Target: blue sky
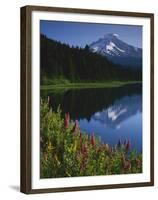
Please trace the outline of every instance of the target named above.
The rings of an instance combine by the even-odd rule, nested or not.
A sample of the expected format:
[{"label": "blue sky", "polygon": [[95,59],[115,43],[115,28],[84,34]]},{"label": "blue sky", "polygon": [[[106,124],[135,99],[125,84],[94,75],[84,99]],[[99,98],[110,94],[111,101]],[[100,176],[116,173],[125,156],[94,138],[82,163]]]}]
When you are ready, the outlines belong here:
[{"label": "blue sky", "polygon": [[74,45],[75,46],[83,47],[87,44],[89,44],[97,40],[102,37],[106,34],[111,33],[115,33],[119,35],[119,38],[125,42],[134,46],[142,48],[142,26],[128,25],[105,24],[87,23],[69,22],[55,21],[51,21],[41,20],[40,23],[40,33],[44,34],[49,38],[51,38],[55,40],[60,41],[63,43],[69,44],[70,46]]}]

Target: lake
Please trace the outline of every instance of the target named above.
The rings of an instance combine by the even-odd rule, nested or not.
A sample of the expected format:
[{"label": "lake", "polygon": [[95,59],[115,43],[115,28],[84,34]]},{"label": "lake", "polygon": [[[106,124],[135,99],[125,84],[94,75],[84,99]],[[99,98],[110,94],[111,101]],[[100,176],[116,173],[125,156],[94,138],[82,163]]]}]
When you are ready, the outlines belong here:
[{"label": "lake", "polygon": [[73,121],[77,120],[79,124],[81,130],[89,134],[95,133],[100,138],[102,142],[107,143],[112,146],[118,143],[118,141],[130,140],[131,144],[131,148],[136,150],[138,152],[142,151],[142,84],[131,84],[120,87],[106,88],[84,89],[75,89],[47,91],[41,91],[41,96],[43,97],[50,96],[50,103],[53,110],[56,110],[59,104],[62,110],[62,114],[69,112],[70,116]]}]

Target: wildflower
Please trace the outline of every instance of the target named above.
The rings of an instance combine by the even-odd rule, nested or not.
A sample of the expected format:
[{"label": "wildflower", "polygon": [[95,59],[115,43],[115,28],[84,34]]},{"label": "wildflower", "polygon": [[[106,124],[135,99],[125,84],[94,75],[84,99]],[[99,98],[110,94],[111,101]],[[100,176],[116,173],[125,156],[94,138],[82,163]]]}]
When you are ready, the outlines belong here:
[{"label": "wildflower", "polygon": [[85,139],[88,143],[89,138],[88,133],[85,138]]},{"label": "wildflower", "polygon": [[124,155],[122,155],[121,158],[122,168],[125,170],[130,170],[131,168],[131,162],[128,160],[126,160]]},{"label": "wildflower", "polygon": [[127,142],[125,138],[124,142],[124,146],[125,146]]},{"label": "wildflower", "polygon": [[136,164],[139,169],[141,166],[141,161],[138,159],[136,159]]},{"label": "wildflower", "polygon": [[107,152],[108,152],[110,148],[108,144],[105,144],[105,148]]},{"label": "wildflower", "polygon": [[113,149],[106,143],[104,146],[105,151],[110,155],[112,153]]},{"label": "wildflower", "polygon": [[67,113],[65,114],[64,123],[64,127],[67,128],[69,124],[69,113]]},{"label": "wildflower", "polygon": [[73,134],[74,133],[74,131],[75,133],[78,128],[78,124],[77,120],[76,120],[74,125],[72,129]]},{"label": "wildflower", "polygon": [[130,141],[128,140],[125,146],[126,151],[128,151],[129,150],[131,145],[130,146]]},{"label": "wildflower", "polygon": [[81,131],[79,136],[80,142],[81,145],[82,143],[82,135]]},{"label": "wildflower", "polygon": [[85,166],[83,161],[80,166],[80,170],[82,173],[85,169]]},{"label": "wildflower", "polygon": [[92,133],[91,138],[91,142],[92,146],[95,146],[96,142],[95,141],[94,133]]},{"label": "wildflower", "polygon": [[121,140],[119,140],[117,146],[119,149],[121,146]]},{"label": "wildflower", "polygon": [[86,154],[87,152],[87,148],[86,144],[83,144],[82,146],[82,150],[83,154]]},{"label": "wildflower", "polygon": [[109,155],[112,155],[113,151],[113,148],[110,147],[109,150],[108,154],[109,152]]}]

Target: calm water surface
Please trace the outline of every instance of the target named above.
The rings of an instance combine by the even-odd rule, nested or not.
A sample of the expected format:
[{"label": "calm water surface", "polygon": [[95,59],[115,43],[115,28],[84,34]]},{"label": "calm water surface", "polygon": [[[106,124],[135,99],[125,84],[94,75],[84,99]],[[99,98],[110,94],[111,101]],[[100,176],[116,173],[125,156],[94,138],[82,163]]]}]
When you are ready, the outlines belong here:
[{"label": "calm water surface", "polygon": [[47,91],[41,92],[41,96],[45,97],[49,95],[52,108],[56,110],[60,103],[63,114],[69,112],[72,120],[78,120],[81,130],[86,132],[91,135],[93,132],[99,136],[102,142],[107,143],[113,146],[118,143],[118,140],[124,141],[130,139],[132,148],[136,149],[137,153],[142,151],[142,84],[135,84],[133,85],[129,85],[117,88],[108,88],[86,89],[81,89],[62,91]]}]

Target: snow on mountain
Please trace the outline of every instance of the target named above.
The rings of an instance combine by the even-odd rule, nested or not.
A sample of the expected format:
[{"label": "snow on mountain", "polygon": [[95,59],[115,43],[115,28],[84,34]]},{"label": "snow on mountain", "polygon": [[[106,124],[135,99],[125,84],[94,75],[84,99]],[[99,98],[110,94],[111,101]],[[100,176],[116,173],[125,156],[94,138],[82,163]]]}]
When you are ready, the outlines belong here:
[{"label": "snow on mountain", "polygon": [[121,126],[122,123],[138,113],[141,113],[142,111],[141,102],[142,104],[142,96],[140,95],[134,95],[130,97],[128,96],[124,97],[119,100],[115,101],[113,105],[112,105],[108,108],[101,111],[97,112],[92,116],[93,120],[99,121],[99,122],[112,128],[116,128]]},{"label": "snow on mountain", "polygon": [[142,64],[142,49],[137,47],[132,46],[119,39],[119,35],[115,33],[109,33],[111,34],[107,34],[102,38],[101,38],[89,45],[91,51],[102,55],[109,59],[111,61],[115,63],[120,64],[126,66],[133,66],[137,67],[138,66],[140,67]]}]

